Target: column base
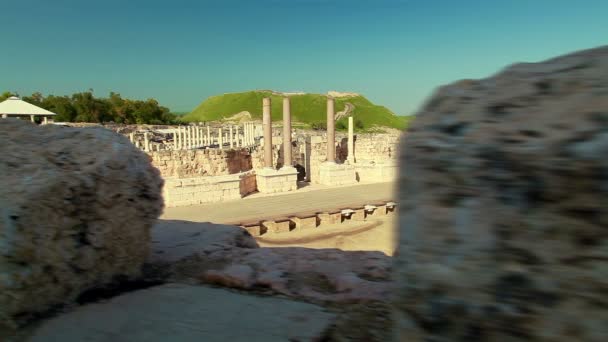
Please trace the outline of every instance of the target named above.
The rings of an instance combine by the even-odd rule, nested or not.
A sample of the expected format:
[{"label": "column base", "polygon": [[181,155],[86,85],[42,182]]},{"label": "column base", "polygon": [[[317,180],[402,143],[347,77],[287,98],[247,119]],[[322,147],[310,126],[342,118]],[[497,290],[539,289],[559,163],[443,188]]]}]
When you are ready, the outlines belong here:
[{"label": "column base", "polygon": [[355,167],[353,165],[345,164],[337,164],[334,162],[325,162],[320,166],[319,173],[319,183],[325,185],[348,185],[357,183]]},{"label": "column base", "polygon": [[293,167],[284,167],[279,170],[271,169],[273,168],[264,168],[256,170],[256,179],[258,191],[262,193],[277,193],[297,190],[297,181],[298,171]]}]

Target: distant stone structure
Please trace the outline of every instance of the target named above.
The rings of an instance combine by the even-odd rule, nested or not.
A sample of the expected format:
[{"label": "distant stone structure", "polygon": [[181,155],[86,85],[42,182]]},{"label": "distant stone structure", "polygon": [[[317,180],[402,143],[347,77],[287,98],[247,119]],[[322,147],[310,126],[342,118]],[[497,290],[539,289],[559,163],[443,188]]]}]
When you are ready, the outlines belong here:
[{"label": "distant stone structure", "polygon": [[12,328],[33,315],[42,313],[56,305],[73,302],[83,291],[110,283],[119,278],[126,280],[138,277],[149,250],[149,229],[155,223],[163,208],[161,189],[163,182],[157,169],[152,166],[147,155],[137,149],[123,136],[102,128],[68,128],[51,125],[37,126],[22,120],[10,118],[0,121],[0,231],[0,340],[3,330]]},{"label": "distant stone structure", "polygon": [[326,162],[321,165],[320,170],[319,183],[326,185],[347,185],[357,183],[357,178],[354,166],[346,163],[341,164],[337,164],[335,154],[336,150],[335,137],[335,101],[333,97],[329,96],[327,98],[327,155]]},{"label": "distant stone structure", "polygon": [[[283,167],[279,169],[275,169],[273,162],[272,125],[271,116],[271,98],[263,98],[263,105],[264,144],[264,167],[256,170],[256,180],[258,192],[267,193],[276,193],[281,192],[294,191],[298,189],[297,181],[298,171],[290,165],[284,163]],[[291,115],[289,98],[284,98],[283,107],[284,132],[290,132],[282,138],[286,141],[291,141]],[[291,143],[283,143],[284,150],[283,155],[288,155],[291,159]]]},{"label": "distant stone structure", "polygon": [[487,79],[461,81],[440,88],[418,113],[403,141],[401,152],[400,205],[400,244],[393,277],[398,283],[394,305],[395,341],[608,341],[608,278],[605,271],[608,261],[608,57],[608,46],[555,58],[541,63],[516,64]]}]

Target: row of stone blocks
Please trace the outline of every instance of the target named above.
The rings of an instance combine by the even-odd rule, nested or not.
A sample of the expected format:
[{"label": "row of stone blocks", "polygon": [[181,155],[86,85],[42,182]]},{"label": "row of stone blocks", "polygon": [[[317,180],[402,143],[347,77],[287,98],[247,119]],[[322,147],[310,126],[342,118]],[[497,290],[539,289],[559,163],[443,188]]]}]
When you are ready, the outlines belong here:
[{"label": "row of stone blocks", "polygon": [[395,201],[394,202],[380,203],[352,208],[331,210],[327,211],[310,213],[305,213],[289,217],[281,217],[251,222],[245,222],[238,224],[247,231],[254,237],[271,234],[285,233],[296,230],[312,229],[323,226],[339,224],[348,221],[363,221],[370,217],[376,217],[385,216],[394,212],[396,205]]}]

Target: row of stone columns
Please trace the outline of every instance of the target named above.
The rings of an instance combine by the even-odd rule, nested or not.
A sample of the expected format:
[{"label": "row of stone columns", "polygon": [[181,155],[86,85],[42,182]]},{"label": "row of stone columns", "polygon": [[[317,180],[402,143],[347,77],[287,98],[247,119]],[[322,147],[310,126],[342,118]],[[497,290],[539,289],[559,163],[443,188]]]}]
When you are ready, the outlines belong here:
[{"label": "row of stone columns", "polygon": [[255,139],[256,135],[255,128],[254,124],[252,122],[248,122],[243,124],[244,146],[247,146],[246,147],[255,145]]},{"label": "row of stone columns", "polygon": [[[335,101],[333,97],[328,97],[327,100],[327,156],[326,161],[330,163],[335,163],[335,151],[336,147],[335,140]],[[353,118],[351,115],[348,119],[348,146],[347,144],[348,151],[347,160],[350,164],[355,162],[354,151],[354,133]]]},{"label": "row of stone columns", "polygon": [[206,126],[206,135],[202,127],[191,126],[183,127],[179,127],[174,130],[174,149],[179,150],[196,148],[205,146],[218,145],[219,149],[227,145],[231,148],[246,147],[255,145],[255,127],[253,123],[243,123],[242,134],[239,126],[229,126],[227,131],[223,128],[218,128],[218,132],[216,136],[212,136],[210,127]]},{"label": "row of stone columns", "polygon": [[141,148],[144,151],[149,152],[154,150],[155,145],[151,144],[151,142],[149,138],[149,134],[148,132],[144,132],[144,141],[142,145],[139,141],[138,142],[135,138],[135,134],[134,133],[130,133],[129,135],[129,139],[131,143],[135,145],[137,148]]},{"label": "row of stone columns", "polygon": [[[263,121],[264,143],[264,168],[273,168],[272,153],[272,131],[271,108],[271,98],[263,98]],[[291,129],[291,120],[290,99],[286,97],[287,98],[283,98],[283,167],[292,167],[292,152]]]},{"label": "row of stone columns", "polygon": [[[271,98],[263,98],[263,117],[264,139],[264,167],[273,168],[272,155],[272,132],[271,109]],[[285,166],[292,166],[292,152],[291,129],[291,119],[290,98],[283,98],[283,153]],[[330,163],[335,163],[335,101],[333,97],[327,97],[327,154],[326,161]],[[355,163],[354,152],[354,136],[353,117],[348,117],[348,155],[347,160],[352,163]]]}]

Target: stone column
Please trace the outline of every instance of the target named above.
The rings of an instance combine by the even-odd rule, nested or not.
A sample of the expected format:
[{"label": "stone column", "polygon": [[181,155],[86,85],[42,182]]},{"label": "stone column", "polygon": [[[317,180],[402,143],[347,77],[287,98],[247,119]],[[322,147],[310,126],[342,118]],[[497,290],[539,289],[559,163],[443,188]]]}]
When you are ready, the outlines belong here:
[{"label": "stone column", "polygon": [[184,127],[183,137],[184,139],[184,149],[188,149],[189,147],[189,140],[188,131],[189,127]]},{"label": "stone column", "polygon": [[186,140],[185,127],[180,127],[180,149],[182,149],[182,150],[186,148]]},{"label": "stone column", "polygon": [[292,151],[291,128],[291,123],[290,100],[287,96],[283,100],[283,162],[283,167],[292,167]]},{"label": "stone column", "polygon": [[245,123],[243,123],[243,146],[247,146],[247,128],[246,130],[247,124]]},{"label": "stone column", "polygon": [[200,147],[201,143],[200,138],[201,140],[200,127],[198,126],[199,125],[195,126],[195,147]]},{"label": "stone column", "polygon": [[185,129],[184,127],[180,127],[179,131],[180,139],[180,150],[185,148]]},{"label": "stone column", "polygon": [[194,144],[195,148],[198,148],[200,145],[200,131],[198,126],[194,126]]},{"label": "stone column", "polygon": [[229,127],[229,138],[230,148],[233,149],[234,147],[233,129],[233,127],[231,124]]},{"label": "stone column", "polygon": [[237,125],[234,126],[235,134],[235,146],[238,147],[236,148],[241,147],[241,145],[239,137],[239,126]]},{"label": "stone column", "polygon": [[2,114],[2,118],[4,119],[8,118],[8,114]]},{"label": "stone column", "polygon": [[35,116],[34,115],[30,115],[31,122],[35,122]]},{"label": "stone column", "polygon": [[149,143],[148,134],[146,131],[144,134],[144,143],[143,150],[145,151],[149,151]]},{"label": "stone column", "polygon": [[210,126],[208,125],[206,126],[207,132],[207,143],[208,145],[212,145],[211,139]]},{"label": "stone column", "polygon": [[218,130],[218,144],[220,149],[224,148],[223,147],[223,137],[222,130],[221,126]]},{"label": "stone column", "polygon": [[351,116],[349,117],[348,118],[348,154],[347,159],[349,163],[355,163],[354,148],[354,134],[353,117]]},{"label": "stone column", "polygon": [[129,139],[132,144],[134,144],[134,133],[130,133],[129,135]]},{"label": "stone column", "polygon": [[48,124],[48,117],[44,117],[43,120],[43,122],[45,125]]},{"label": "stone column", "polygon": [[177,150],[181,150],[182,146],[181,129],[181,127],[178,127],[176,130],[176,145],[175,149]]},{"label": "stone column", "polygon": [[334,115],[335,109],[335,102],[333,97],[329,96],[327,98],[327,158],[327,162],[335,163],[335,113]]},{"label": "stone column", "polygon": [[190,147],[191,149],[195,147],[195,135],[194,128],[193,126],[189,126],[190,142]]},{"label": "stone column", "polygon": [[248,142],[251,147],[254,143],[254,139],[252,127],[252,123],[250,121],[247,125],[248,137]]},{"label": "stone column", "polygon": [[271,109],[271,98],[263,98],[263,117],[264,139],[264,167],[269,168],[273,168],[272,157],[272,132]]}]

